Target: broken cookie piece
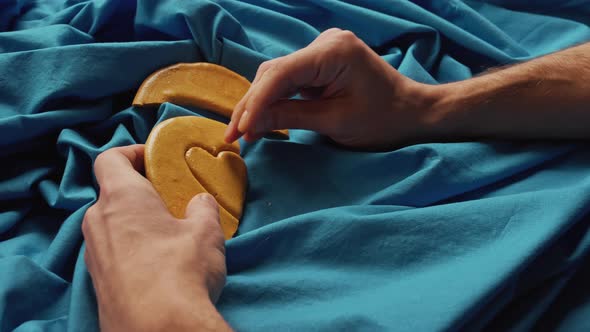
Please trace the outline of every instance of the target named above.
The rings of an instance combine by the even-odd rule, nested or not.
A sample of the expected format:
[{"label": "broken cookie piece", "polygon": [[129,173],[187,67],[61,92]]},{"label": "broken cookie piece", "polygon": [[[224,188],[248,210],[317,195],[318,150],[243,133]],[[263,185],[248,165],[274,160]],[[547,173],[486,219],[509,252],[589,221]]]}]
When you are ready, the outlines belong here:
[{"label": "broken cookie piece", "polygon": [[[145,79],[137,92],[133,102],[133,106],[154,106],[165,102],[169,102],[179,105],[199,107],[216,113],[231,119],[232,111],[236,105],[246,93],[250,87],[250,82],[242,76],[222,66],[210,63],[199,62],[197,63],[180,63],[158,70]],[[288,130],[277,130],[272,133],[272,137],[289,139]]]}]

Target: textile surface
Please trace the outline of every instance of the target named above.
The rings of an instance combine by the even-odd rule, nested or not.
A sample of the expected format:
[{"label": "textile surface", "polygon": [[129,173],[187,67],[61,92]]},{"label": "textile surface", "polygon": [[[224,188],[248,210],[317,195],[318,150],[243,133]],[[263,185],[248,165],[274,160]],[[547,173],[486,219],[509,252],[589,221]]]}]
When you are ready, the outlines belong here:
[{"label": "textile surface", "polygon": [[[329,330],[404,331],[547,330],[590,331],[590,218],[590,148],[583,142],[526,142],[492,141],[419,144],[388,152],[371,153],[345,150],[308,131],[294,130],[289,141],[263,140],[253,144],[241,143],[249,174],[245,211],[238,234],[227,242],[228,282],[216,307],[237,331]],[[180,1],[130,0],[60,1],[0,0],[0,331],[98,331],[96,297],[83,258],[84,246],[80,226],[85,211],[98,197],[91,164],[99,153],[111,147],[144,142],[154,124],[171,117],[192,114],[213,117],[209,112],[166,103],[158,109],[131,108],[131,99],[144,78],[157,69],[179,62],[203,61],[221,64],[252,80],[259,63],[306,47],[321,31],[334,27],[351,30],[400,72],[416,80],[434,84],[466,79],[491,67],[527,60],[590,40],[590,4],[586,1],[468,1],[316,0]]]}]

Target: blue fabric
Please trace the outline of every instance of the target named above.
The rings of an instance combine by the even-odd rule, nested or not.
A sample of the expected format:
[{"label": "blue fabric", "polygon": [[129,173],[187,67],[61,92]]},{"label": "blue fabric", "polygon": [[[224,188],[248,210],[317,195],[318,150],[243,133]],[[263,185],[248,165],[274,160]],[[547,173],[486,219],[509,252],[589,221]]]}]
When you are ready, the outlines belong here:
[{"label": "blue fabric", "polygon": [[[249,170],[249,186],[243,220],[237,236],[227,242],[228,281],[217,307],[230,324],[239,331],[388,330],[411,331],[462,330],[537,330],[590,331],[590,217],[590,149],[581,142],[470,142],[416,145],[385,153],[352,152],[337,148],[312,132],[293,131],[291,141],[264,140],[241,149]],[[267,59],[285,55],[307,45],[322,31],[332,26],[352,30],[402,73],[422,82],[439,83],[466,79],[488,68],[534,58],[590,39],[590,6],[587,1],[419,1],[359,0],[343,2],[331,0],[165,1],[127,0],[64,1],[7,0],[0,3],[0,331],[93,331],[98,329],[94,291],[83,260],[82,216],[97,196],[91,165],[97,154],[109,148],[144,141],[155,123],[171,117],[189,114],[211,115],[205,111],[164,104],[157,111],[131,108],[131,99],[142,80],[154,70],[178,62],[206,61],[221,64],[252,79],[258,65]]]}]

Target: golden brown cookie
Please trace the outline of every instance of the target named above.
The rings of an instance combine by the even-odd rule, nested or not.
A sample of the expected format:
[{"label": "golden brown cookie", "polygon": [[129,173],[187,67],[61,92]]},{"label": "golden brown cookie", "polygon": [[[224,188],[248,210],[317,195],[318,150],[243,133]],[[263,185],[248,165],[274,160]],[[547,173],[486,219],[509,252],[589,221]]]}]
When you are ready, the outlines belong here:
[{"label": "golden brown cookie", "polygon": [[157,191],[172,214],[178,218],[184,218],[186,206],[197,193],[209,192],[217,199],[220,209],[220,221],[226,239],[230,239],[237,230],[243,207],[247,182],[247,172],[245,163],[239,154],[240,150],[238,141],[228,145],[222,138],[227,125],[205,118],[193,116],[184,116],[165,120],[153,128],[146,142],[145,149],[145,163],[146,175]]},{"label": "golden brown cookie", "polygon": [[[152,106],[167,102],[174,103],[180,105],[200,107],[230,118],[235,106],[249,89],[250,83],[247,79],[224,67],[214,64],[201,62],[199,63],[180,63],[159,70],[151,74],[141,85],[133,101],[133,106]],[[288,138],[288,130],[278,130],[273,132],[274,137]]]}]

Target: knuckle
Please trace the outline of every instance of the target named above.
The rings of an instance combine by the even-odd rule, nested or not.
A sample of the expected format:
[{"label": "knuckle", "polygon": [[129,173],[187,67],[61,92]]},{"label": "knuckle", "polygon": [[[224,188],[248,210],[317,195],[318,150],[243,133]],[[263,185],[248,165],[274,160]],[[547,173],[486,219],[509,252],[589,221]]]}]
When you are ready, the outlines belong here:
[{"label": "knuckle", "polygon": [[85,216],[88,217],[92,217],[96,214],[96,210],[97,208],[96,203],[95,203],[86,210]]},{"label": "knuckle", "polygon": [[100,199],[104,200],[108,200],[114,196],[116,196],[119,189],[117,183],[108,179],[104,179],[100,185],[100,191],[99,195]]},{"label": "knuckle", "polygon": [[266,76],[269,78],[273,78],[278,74],[280,73],[280,67],[277,63],[273,63],[267,68],[264,74]]},{"label": "knuckle", "polygon": [[91,219],[92,220],[95,214],[94,209],[95,209],[94,206],[92,206],[86,210],[83,220],[82,225],[83,228],[87,228],[89,223]]},{"label": "knuckle", "polygon": [[106,162],[110,159],[111,155],[113,152],[111,150],[107,150],[102,152],[95,158],[94,164],[94,168],[95,170],[100,168],[104,166]]},{"label": "knuckle", "polygon": [[147,189],[134,183],[127,183],[119,181],[112,179],[106,178],[99,184],[100,188],[99,199],[107,204],[121,200],[125,199],[129,197],[129,193],[145,191]]},{"label": "knuckle", "polygon": [[342,29],[335,27],[333,28],[328,29],[324,31],[319,35],[328,35],[343,31],[342,30]]},{"label": "knuckle", "polygon": [[106,204],[107,204],[111,201],[113,196],[115,195],[115,191],[109,183],[109,181],[103,181],[103,182],[99,184],[99,192],[98,196],[100,201],[105,203]]},{"label": "knuckle", "polygon": [[89,228],[88,221],[88,220],[85,216],[84,218],[81,225],[81,229],[84,239],[89,233],[89,231],[88,226]]},{"label": "knuckle", "polygon": [[364,44],[361,39],[356,36],[353,32],[348,30],[345,30],[340,32],[334,37],[338,45],[343,49],[349,51],[354,51],[360,49]]},{"label": "knuckle", "polygon": [[330,46],[323,55],[324,57],[333,61],[348,61],[352,58],[356,58],[362,55],[366,50],[364,42],[360,39],[351,31],[347,30],[344,30],[337,33],[332,36]]},{"label": "knuckle", "polygon": [[269,60],[262,62],[257,71],[257,76],[263,75],[265,73],[270,69],[274,67],[279,60],[281,58],[277,58]]},{"label": "knuckle", "polygon": [[85,213],[82,223],[81,227],[82,229],[82,233],[85,235],[89,234],[90,229],[93,222],[96,218],[97,213],[96,209],[96,205],[92,205],[94,206],[89,207]]},{"label": "knuckle", "polygon": [[254,85],[261,82],[267,82],[264,84],[268,84],[268,81],[274,82],[276,79],[276,75],[280,70],[280,65],[283,61],[278,58],[271,60],[267,61],[261,64],[257,72]]},{"label": "knuckle", "polygon": [[358,41],[358,37],[352,31],[348,30],[343,30],[339,32],[338,37],[341,41],[346,42],[354,42]]},{"label": "knuckle", "polygon": [[272,65],[272,60],[267,60],[269,61],[264,61],[259,67],[258,72],[259,74],[265,71],[271,67]]}]

